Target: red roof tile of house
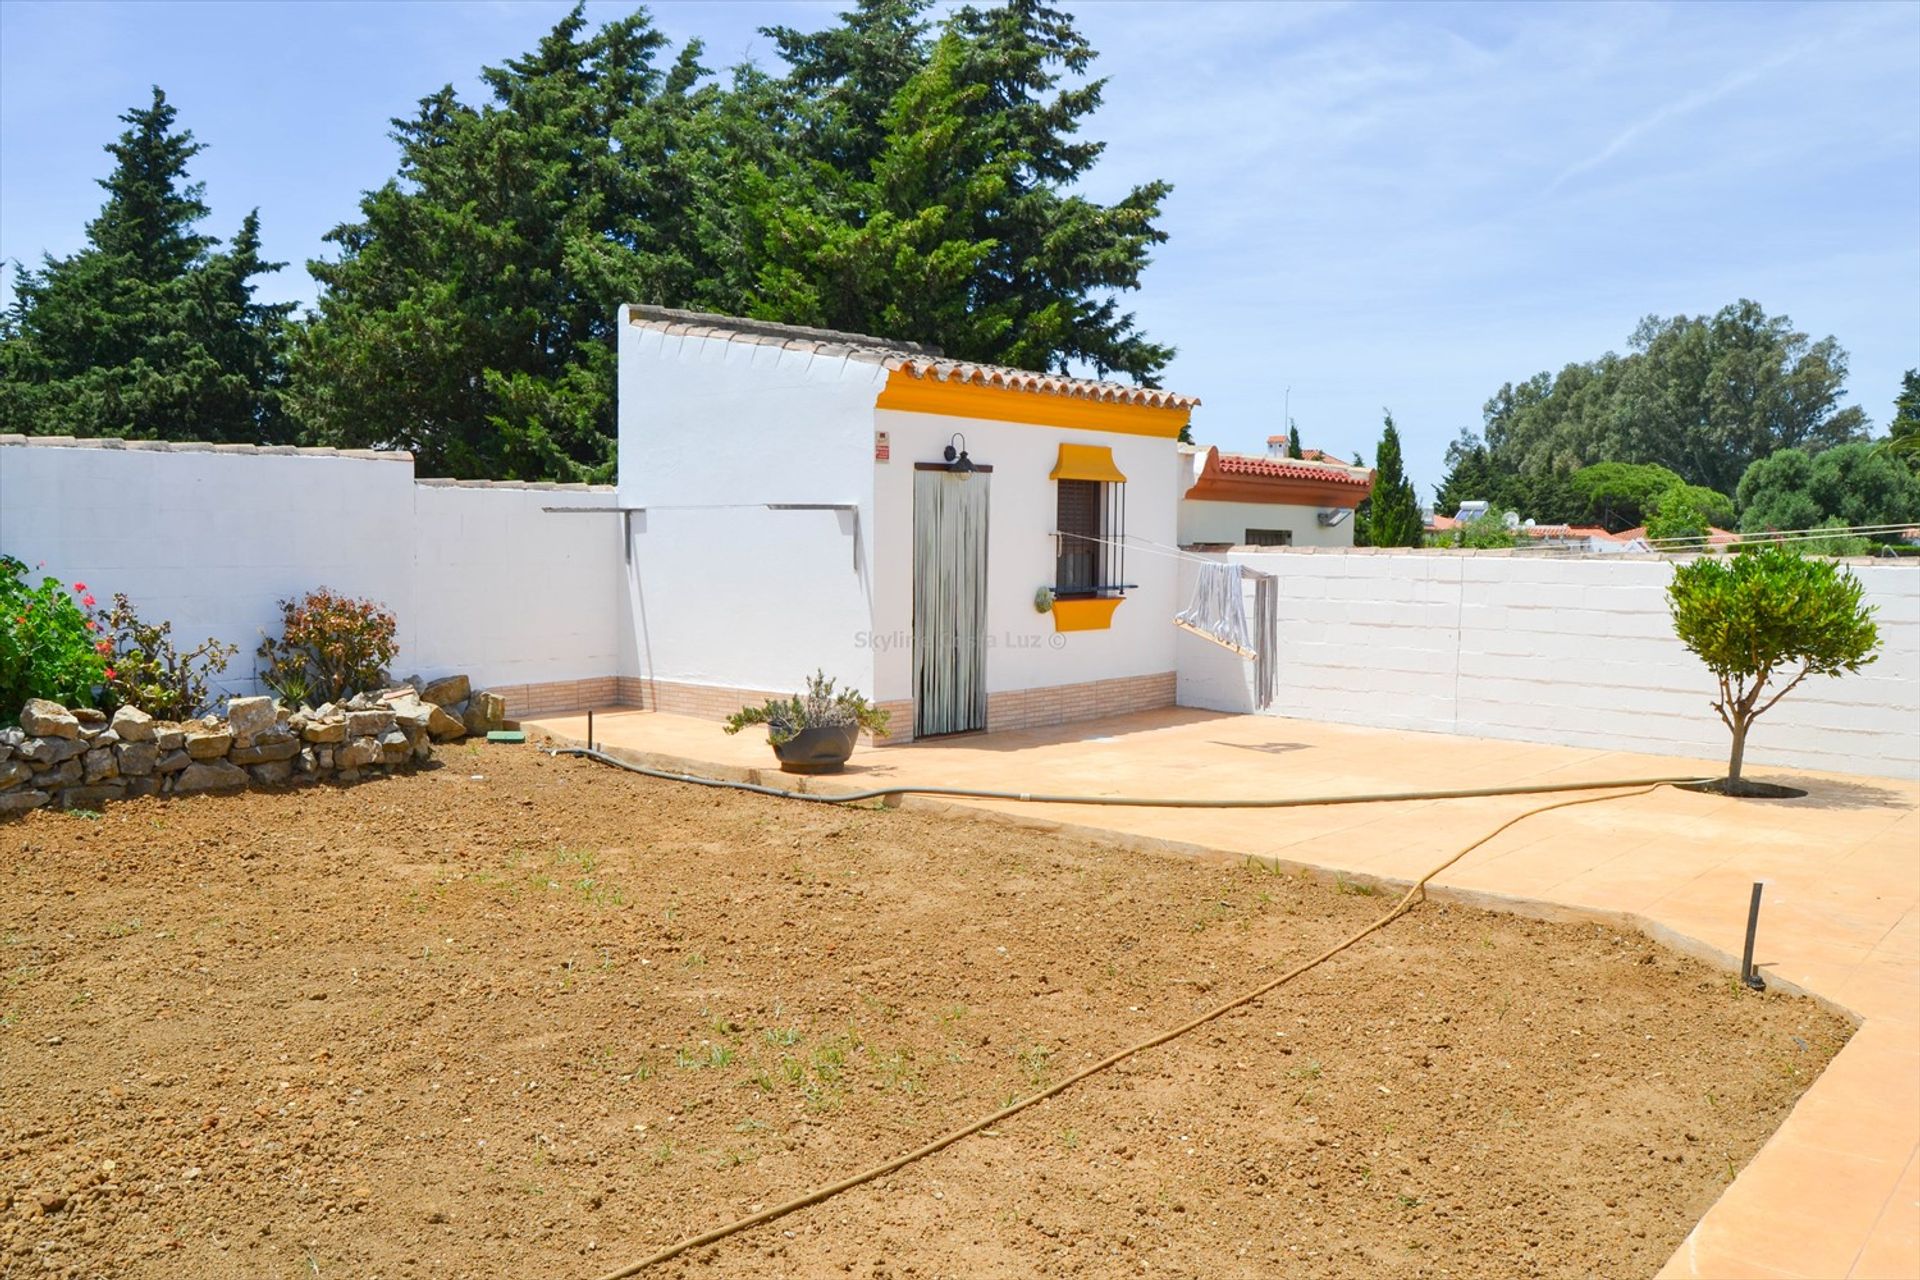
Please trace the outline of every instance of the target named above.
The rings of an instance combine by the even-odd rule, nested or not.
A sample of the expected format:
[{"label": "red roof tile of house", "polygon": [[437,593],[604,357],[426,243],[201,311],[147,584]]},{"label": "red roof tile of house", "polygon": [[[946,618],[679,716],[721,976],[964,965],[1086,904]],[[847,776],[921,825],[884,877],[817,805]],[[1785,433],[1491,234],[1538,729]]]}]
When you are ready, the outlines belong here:
[{"label": "red roof tile of house", "polygon": [[1343,465],[1337,467],[1321,462],[1311,462],[1301,459],[1280,459],[1221,453],[1216,463],[1222,474],[1303,480],[1352,485],[1362,488],[1371,487],[1370,472]]},{"label": "red roof tile of house", "polygon": [[1367,469],[1301,460],[1224,454],[1212,445],[1203,449],[1193,449],[1194,479],[1184,496],[1189,499],[1276,504],[1297,504],[1354,509],[1369,494],[1373,473]]}]

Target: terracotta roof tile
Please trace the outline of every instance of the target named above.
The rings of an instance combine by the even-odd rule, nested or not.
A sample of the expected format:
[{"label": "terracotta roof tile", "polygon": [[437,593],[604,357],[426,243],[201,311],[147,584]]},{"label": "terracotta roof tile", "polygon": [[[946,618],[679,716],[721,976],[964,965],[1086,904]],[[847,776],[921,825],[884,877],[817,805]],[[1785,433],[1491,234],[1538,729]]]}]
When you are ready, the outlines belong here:
[{"label": "terracotta roof tile", "polygon": [[1278,459],[1221,453],[1218,457],[1218,467],[1221,474],[1255,476],[1348,484],[1363,488],[1371,485],[1370,473],[1356,468],[1296,459]]}]

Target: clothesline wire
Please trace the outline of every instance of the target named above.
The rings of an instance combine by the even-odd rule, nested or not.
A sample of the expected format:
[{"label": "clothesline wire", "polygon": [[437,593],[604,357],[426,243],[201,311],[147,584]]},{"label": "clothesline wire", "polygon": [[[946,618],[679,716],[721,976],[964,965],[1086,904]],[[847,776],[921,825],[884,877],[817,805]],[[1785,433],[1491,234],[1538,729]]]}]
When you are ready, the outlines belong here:
[{"label": "clothesline wire", "polygon": [[[1101,536],[1067,532],[1061,531],[1058,536],[1076,541],[1137,548],[1149,553],[1198,564],[1216,564],[1225,562],[1211,556],[1189,552],[1177,547],[1159,543],[1131,534],[1124,534],[1118,539]],[[1249,568],[1245,571],[1251,574],[1261,572]]]}]

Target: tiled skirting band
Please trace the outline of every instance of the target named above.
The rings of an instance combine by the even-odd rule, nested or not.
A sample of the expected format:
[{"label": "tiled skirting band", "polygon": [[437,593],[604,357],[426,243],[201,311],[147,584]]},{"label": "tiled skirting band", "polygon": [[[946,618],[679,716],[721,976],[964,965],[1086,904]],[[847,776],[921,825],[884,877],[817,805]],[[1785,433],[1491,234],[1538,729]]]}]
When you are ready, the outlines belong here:
[{"label": "tiled skirting band", "polygon": [[[786,694],[631,677],[598,677],[589,679],[491,687],[491,691],[505,698],[509,718],[522,719],[598,707],[629,707],[718,721],[745,705]],[[1176,674],[1167,672],[989,694],[988,730],[1028,729],[1175,706]],[[878,704],[892,714],[893,731],[880,745],[900,744],[912,739],[913,703],[904,699]]]}]

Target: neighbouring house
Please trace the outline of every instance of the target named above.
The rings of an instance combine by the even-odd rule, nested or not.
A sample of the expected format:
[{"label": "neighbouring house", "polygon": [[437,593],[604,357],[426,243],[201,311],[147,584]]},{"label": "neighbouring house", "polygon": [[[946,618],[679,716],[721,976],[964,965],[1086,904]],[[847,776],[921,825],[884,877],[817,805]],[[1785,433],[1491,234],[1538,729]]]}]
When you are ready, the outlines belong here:
[{"label": "neighbouring house", "polygon": [[[1359,465],[1348,463],[1345,459],[1329,454],[1322,450],[1303,447],[1300,460],[1316,462],[1323,462],[1338,466]],[[1286,459],[1288,455],[1289,436],[1284,435],[1270,435],[1267,439],[1267,458]]]},{"label": "neighbouring house", "polygon": [[[1656,549],[1647,540],[1644,526],[1617,532],[1610,532],[1602,526],[1517,521],[1510,512],[1505,523],[1523,548],[1574,554],[1618,554],[1631,552],[1646,553]],[[1424,515],[1424,527],[1431,545],[1450,546],[1454,534],[1465,525],[1488,514],[1488,504],[1483,501],[1462,502],[1456,514],[1450,517],[1427,510]],[[1738,540],[1738,535],[1712,527],[1708,537],[1709,544],[1717,549]]]},{"label": "neighbouring house", "polygon": [[1181,446],[1178,534],[1182,547],[1273,546],[1352,547],[1354,511],[1371,490],[1373,471],[1333,461],[1223,454],[1215,447]]},{"label": "neighbouring house", "polygon": [[857,335],[631,305],[619,318],[619,502],[630,578],[631,646],[626,700],[656,709],[710,716],[797,686],[818,667],[893,712],[893,741],[972,730],[1021,728],[1174,705],[1179,438],[1198,400],[1170,392],[946,359],[927,348]]}]

